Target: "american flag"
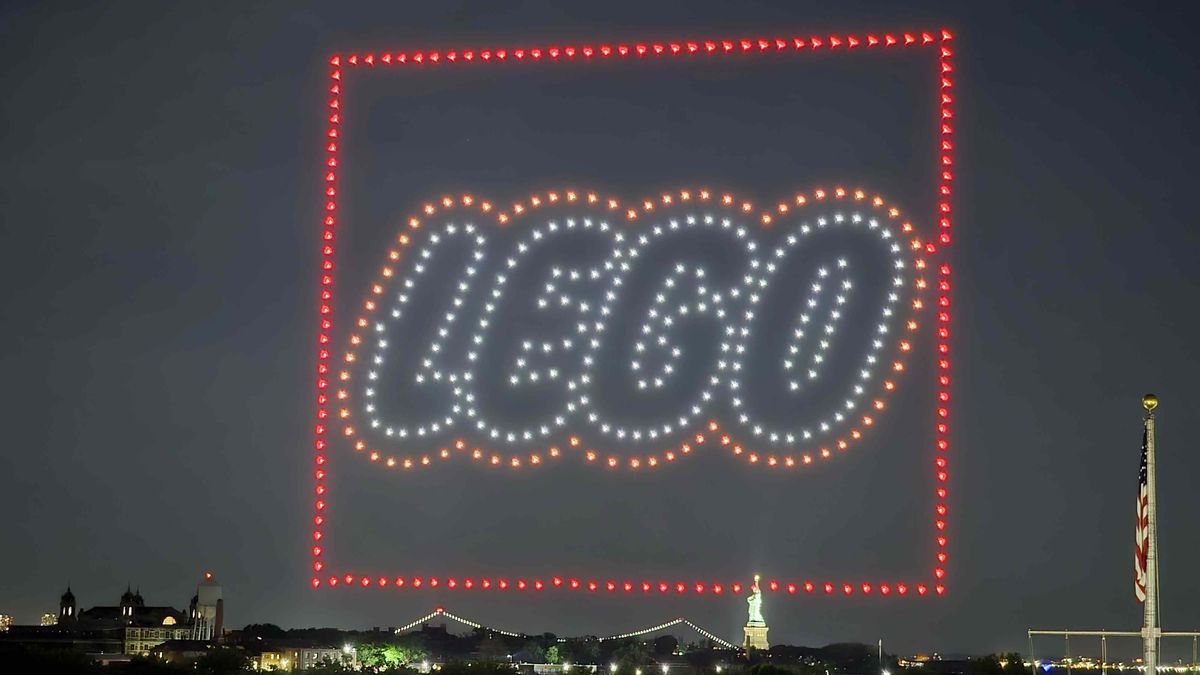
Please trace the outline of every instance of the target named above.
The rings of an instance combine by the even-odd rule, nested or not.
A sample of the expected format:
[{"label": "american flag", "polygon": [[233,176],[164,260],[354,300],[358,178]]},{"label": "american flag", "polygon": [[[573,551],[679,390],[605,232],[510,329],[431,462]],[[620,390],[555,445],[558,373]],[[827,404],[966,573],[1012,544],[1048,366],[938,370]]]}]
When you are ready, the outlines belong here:
[{"label": "american flag", "polygon": [[1149,523],[1147,447],[1147,432],[1144,432],[1139,473],[1139,487],[1136,506],[1135,551],[1135,594],[1138,602],[1145,602],[1147,589],[1147,560],[1149,545]]}]

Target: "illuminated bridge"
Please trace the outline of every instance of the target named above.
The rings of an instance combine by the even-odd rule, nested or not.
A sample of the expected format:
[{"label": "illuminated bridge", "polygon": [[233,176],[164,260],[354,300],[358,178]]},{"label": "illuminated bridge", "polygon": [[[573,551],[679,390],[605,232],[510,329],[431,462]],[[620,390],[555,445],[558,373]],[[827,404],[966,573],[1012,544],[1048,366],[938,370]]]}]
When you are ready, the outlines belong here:
[{"label": "illuminated bridge", "polygon": [[[701,627],[684,617],[679,617],[653,626],[599,638],[601,642],[605,641],[634,638],[663,631],[681,625],[688,627],[703,637],[724,648],[737,649],[738,646],[724,639]],[[481,629],[511,637],[528,637],[527,634],[500,629],[484,625],[469,619],[458,616],[446,610],[442,607],[436,607],[433,612],[405,624],[395,629],[396,634],[406,633],[438,617],[444,617],[456,622],[474,629]],[[566,638],[559,638],[560,643]]]}]

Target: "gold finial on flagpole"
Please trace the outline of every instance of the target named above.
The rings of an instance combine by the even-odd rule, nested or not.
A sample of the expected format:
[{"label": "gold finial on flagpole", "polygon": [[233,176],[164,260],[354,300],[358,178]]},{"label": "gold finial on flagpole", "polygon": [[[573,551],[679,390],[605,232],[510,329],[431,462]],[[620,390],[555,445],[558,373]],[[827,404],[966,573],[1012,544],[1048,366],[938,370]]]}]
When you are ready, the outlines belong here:
[{"label": "gold finial on flagpole", "polygon": [[1150,415],[1152,415],[1158,404],[1158,398],[1153,394],[1145,394],[1143,397],[1143,406]]}]

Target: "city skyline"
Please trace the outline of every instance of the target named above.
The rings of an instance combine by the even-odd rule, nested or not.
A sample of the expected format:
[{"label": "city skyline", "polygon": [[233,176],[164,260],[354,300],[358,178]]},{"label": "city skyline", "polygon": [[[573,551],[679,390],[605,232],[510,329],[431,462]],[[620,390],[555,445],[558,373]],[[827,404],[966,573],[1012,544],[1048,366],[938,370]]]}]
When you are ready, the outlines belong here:
[{"label": "city skyline", "polygon": [[[2,359],[14,382],[4,393],[9,450],[0,454],[10,502],[0,535],[11,547],[0,573],[18,582],[0,598],[0,611],[32,625],[67,584],[97,601],[129,580],[147,597],[173,598],[183,582],[211,568],[226,588],[226,626],[268,622],[290,627],[392,625],[440,605],[503,629],[599,635],[682,615],[739,642],[747,584],[761,572],[772,644],[886,641],[896,653],[1023,651],[1028,627],[1138,629],[1141,610],[1133,595],[1134,502],[1143,392],[1157,393],[1163,628],[1191,629],[1200,588],[1188,580],[1200,553],[1192,522],[1200,504],[1191,482],[1200,464],[1187,439],[1197,422],[1194,306],[1200,290],[1189,189],[1195,182],[1197,51],[1183,11],[1074,4],[1033,8],[924,2],[905,6],[702,2],[605,6],[530,3],[507,10],[475,4],[341,9],[268,4],[246,10],[125,4],[67,11],[33,3],[4,9],[0,32],[14,104],[5,106],[4,194],[17,284],[5,297],[5,314],[15,318]],[[954,53],[953,294],[949,517],[934,508],[931,448],[933,376],[917,359],[861,445],[791,480],[735,456],[698,455],[646,477],[652,452],[539,455],[534,468],[519,440],[491,474],[468,457],[405,473],[405,454],[366,459],[330,449],[330,540],[313,543],[312,413],[320,196],[330,58],[372,50],[635,41],[883,32],[891,27],[947,30]],[[577,186],[634,201],[709,187],[770,208],[784,194],[863,186],[899,206],[920,233],[934,233],[933,71],[818,55],[800,68],[771,56],[759,72],[742,62],[604,70],[589,79],[564,70],[437,71],[438,77],[347,79],[339,207],[346,220],[333,302],[335,356],[349,345],[348,326],[402,220],[439,195],[485,195],[503,206]],[[511,592],[446,587],[450,577],[512,581]],[[853,247],[846,296],[875,282]],[[489,232],[480,254],[498,260],[515,240]],[[329,571],[312,574],[314,544],[338,551]],[[687,337],[676,367],[691,371],[703,341]],[[931,522],[949,531],[948,560],[936,562]],[[740,409],[791,420],[769,396]],[[685,583],[687,592],[642,592],[623,583]],[[355,424],[389,427],[388,410],[373,419],[352,399]],[[327,587],[345,571],[372,590]],[[890,589],[921,583],[930,597],[900,597]],[[712,262],[730,251],[695,246],[696,260]],[[480,397],[506,415],[503,397],[483,386]],[[802,443],[770,460],[805,462]],[[570,580],[598,583],[597,593],[569,593]],[[595,398],[618,401],[617,389],[600,384]],[[719,445],[735,417],[704,440]],[[636,421],[651,406],[614,412]]]}]

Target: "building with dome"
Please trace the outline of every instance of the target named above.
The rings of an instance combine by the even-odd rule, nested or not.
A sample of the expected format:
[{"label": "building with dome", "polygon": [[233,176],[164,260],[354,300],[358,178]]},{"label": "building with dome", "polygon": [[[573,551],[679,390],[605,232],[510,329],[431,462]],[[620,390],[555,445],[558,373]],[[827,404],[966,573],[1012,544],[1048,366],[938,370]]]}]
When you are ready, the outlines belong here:
[{"label": "building with dome", "polygon": [[139,589],[128,586],[115,605],[99,605],[80,610],[70,586],[60,598],[58,627],[79,632],[105,632],[119,639],[122,653],[132,655],[148,655],[152,648],[168,640],[189,638],[192,634],[192,622],[187,612],[167,605],[147,605]]},{"label": "building with dome", "polygon": [[78,610],[75,604],[73,595],[69,588],[60,603],[60,621],[75,621],[86,624],[109,624],[131,626],[135,625],[174,626],[188,624],[188,615],[183,611],[170,606],[147,606],[139,590],[127,587],[116,605],[98,605],[85,610]]},{"label": "building with dome", "polygon": [[96,653],[119,653],[129,655],[149,655],[152,649],[169,640],[219,640],[222,631],[223,609],[220,586],[213,581],[211,573],[206,573],[187,609],[183,610],[167,605],[148,605],[137,587],[128,585],[115,604],[81,609],[70,584],[60,596],[57,615],[48,615],[53,621],[49,626],[13,626],[3,639],[34,645],[72,646],[81,650]]}]

